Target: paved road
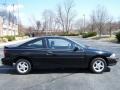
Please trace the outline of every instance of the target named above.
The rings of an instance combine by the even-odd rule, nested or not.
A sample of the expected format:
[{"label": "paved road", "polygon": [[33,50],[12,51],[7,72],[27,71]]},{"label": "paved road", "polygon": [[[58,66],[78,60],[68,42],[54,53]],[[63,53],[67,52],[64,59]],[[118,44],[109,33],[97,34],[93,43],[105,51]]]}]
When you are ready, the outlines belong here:
[{"label": "paved road", "polygon": [[[17,75],[14,69],[2,66],[0,66],[0,90],[120,90],[120,61],[116,66],[108,68],[108,71],[103,73],[104,74],[91,74],[89,70],[79,69],[66,69],[48,70],[43,70],[35,71],[28,75]],[[117,55],[120,59],[120,44],[116,44],[104,42],[100,42],[92,40],[86,40],[75,38],[73,38],[80,42],[88,45],[94,47],[101,49],[108,50],[117,54]],[[4,57],[3,56],[3,52],[1,49],[0,54],[0,58]]]}]

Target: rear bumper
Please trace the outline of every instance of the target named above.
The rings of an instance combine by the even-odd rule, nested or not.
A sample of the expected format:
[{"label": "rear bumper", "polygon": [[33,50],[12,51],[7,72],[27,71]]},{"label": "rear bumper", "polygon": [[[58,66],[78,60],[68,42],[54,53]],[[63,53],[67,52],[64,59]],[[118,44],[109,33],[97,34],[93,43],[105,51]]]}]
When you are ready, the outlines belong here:
[{"label": "rear bumper", "polygon": [[113,58],[107,57],[108,62],[108,66],[112,66],[117,64],[119,58]]},{"label": "rear bumper", "polygon": [[3,65],[13,66],[11,65],[13,64],[11,59],[9,58],[2,58],[2,60],[1,60]]}]

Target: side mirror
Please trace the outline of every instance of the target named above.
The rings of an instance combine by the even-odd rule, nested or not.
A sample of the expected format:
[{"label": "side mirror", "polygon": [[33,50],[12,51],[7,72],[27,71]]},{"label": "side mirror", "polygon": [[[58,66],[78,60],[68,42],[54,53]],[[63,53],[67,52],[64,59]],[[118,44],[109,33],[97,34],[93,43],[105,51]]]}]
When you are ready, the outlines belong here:
[{"label": "side mirror", "polygon": [[80,48],[76,47],[72,50],[74,51],[78,51],[79,49]]}]

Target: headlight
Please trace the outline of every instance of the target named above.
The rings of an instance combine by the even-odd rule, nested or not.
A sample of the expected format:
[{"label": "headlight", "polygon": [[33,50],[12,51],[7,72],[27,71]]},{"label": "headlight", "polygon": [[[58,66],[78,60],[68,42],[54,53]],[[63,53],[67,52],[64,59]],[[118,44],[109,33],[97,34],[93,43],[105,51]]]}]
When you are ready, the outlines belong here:
[{"label": "headlight", "polygon": [[109,57],[112,58],[116,58],[116,56],[117,55],[113,54]]}]

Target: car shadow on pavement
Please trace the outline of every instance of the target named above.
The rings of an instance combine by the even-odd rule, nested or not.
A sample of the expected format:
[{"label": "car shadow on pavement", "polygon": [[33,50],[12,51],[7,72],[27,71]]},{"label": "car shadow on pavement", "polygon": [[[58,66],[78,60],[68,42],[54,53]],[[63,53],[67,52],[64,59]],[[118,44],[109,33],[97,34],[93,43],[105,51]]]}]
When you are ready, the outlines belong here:
[{"label": "car shadow on pavement", "polygon": [[8,66],[0,66],[0,74],[12,74],[16,73],[16,72],[15,68]]},{"label": "car shadow on pavement", "polygon": [[[60,74],[65,73],[82,73],[91,74],[95,74],[93,73],[88,69],[84,69],[74,68],[64,68],[60,69],[62,68],[58,68],[56,69],[40,69],[36,70],[38,69],[32,71],[31,74],[47,74],[56,73]],[[109,67],[104,71],[106,72],[110,72],[110,68]]]},{"label": "car shadow on pavement", "polygon": [[[87,74],[93,74],[95,73],[90,73],[92,72],[88,69],[83,69],[69,68],[63,68],[65,69],[61,68],[63,69],[59,68],[57,69],[35,69],[30,72],[30,74],[50,74],[54,73],[52,74],[56,73],[60,74],[67,73],[87,73],[85,74],[89,73]],[[0,66],[0,74],[6,74],[19,75],[16,71],[15,68],[6,66]],[[110,72],[111,71],[109,67],[104,71],[106,72]]]},{"label": "car shadow on pavement", "polygon": [[60,73],[58,74],[62,73],[60,74],[65,73],[92,73],[87,69],[82,69],[68,68],[63,68],[65,69],[61,68],[56,68],[58,69],[36,69],[31,72],[31,74],[47,74],[51,73],[49,74],[54,73]]}]

